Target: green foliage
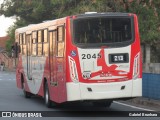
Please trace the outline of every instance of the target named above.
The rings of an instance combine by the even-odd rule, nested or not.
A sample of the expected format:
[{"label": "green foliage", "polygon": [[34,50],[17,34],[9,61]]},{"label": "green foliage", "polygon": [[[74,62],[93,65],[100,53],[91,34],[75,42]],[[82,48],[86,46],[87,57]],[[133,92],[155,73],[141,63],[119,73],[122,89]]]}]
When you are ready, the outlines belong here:
[{"label": "green foliage", "polygon": [[52,1],[50,0],[4,0],[3,4],[1,6],[0,14],[4,14],[6,16],[11,16],[15,15],[21,18],[22,19],[24,19],[28,24],[33,23],[37,23],[47,19],[50,19],[51,17],[51,12],[52,12],[50,8],[52,7],[50,3]]},{"label": "green foliage", "polygon": [[30,24],[38,23],[43,21],[46,20],[54,19],[76,14],[81,14],[88,11],[105,12],[125,12],[136,13],[138,16],[139,21],[139,25],[141,40],[144,43],[148,43],[153,44],[160,43],[159,41],[160,31],[160,0],[4,0],[3,4],[1,6],[0,10],[0,14],[4,14],[6,16],[11,16],[16,15],[18,19],[16,23],[15,24],[16,27],[21,27]]},{"label": "green foliage", "polygon": [[15,29],[18,27],[14,25],[12,26],[8,29],[9,40],[6,42],[6,50],[9,56],[11,56],[11,46],[13,45],[15,37]]},{"label": "green foliage", "polygon": [[160,27],[160,17],[158,11],[159,10],[160,10],[159,6],[156,5],[159,4],[160,6],[160,0],[159,2],[156,0],[152,0],[152,2],[151,2],[148,0],[147,0],[143,2],[138,2],[136,1],[132,2],[132,3],[129,8],[129,11],[133,13],[136,13],[138,15],[139,21],[139,26],[141,38],[142,42],[147,43],[154,44],[159,41],[160,31],[158,28]]}]

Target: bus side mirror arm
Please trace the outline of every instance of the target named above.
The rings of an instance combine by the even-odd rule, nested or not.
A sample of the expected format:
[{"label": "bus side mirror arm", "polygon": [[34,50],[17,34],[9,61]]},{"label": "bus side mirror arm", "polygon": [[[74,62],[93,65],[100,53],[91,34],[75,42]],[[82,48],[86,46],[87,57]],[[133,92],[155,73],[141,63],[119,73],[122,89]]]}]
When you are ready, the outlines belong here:
[{"label": "bus side mirror arm", "polygon": [[16,44],[12,45],[11,50],[12,48],[12,57],[17,58],[18,58],[18,54],[21,52],[20,45],[17,44],[19,43],[14,43]]}]

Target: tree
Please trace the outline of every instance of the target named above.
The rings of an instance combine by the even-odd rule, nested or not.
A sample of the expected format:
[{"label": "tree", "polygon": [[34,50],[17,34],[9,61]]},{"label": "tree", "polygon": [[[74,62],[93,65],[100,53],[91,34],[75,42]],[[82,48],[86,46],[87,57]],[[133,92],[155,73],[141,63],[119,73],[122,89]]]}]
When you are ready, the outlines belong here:
[{"label": "tree", "polygon": [[7,32],[9,36],[9,39],[10,40],[6,41],[6,50],[9,56],[11,56],[11,50],[12,52],[11,47],[13,45],[15,37],[15,32],[16,26],[14,25],[10,27],[9,28]]},{"label": "tree", "polygon": [[4,0],[3,4],[1,6],[0,10],[0,14],[4,14],[6,16],[10,17],[16,15],[19,20],[16,24],[17,27],[21,27],[30,24],[38,23],[43,21],[46,20],[54,19],[58,18],[75,14],[81,14],[88,11],[107,12],[126,12],[135,13],[138,15],[139,23],[140,34],[142,43],[149,43],[153,45],[160,43],[159,41],[160,31],[160,1],[158,0]]},{"label": "tree", "polygon": [[160,15],[159,17],[160,13],[160,6],[159,8],[160,4],[160,1],[154,0],[135,0],[129,4],[129,9],[128,7],[129,12],[136,13],[138,15],[139,21],[139,27],[140,31],[141,39],[143,43],[149,43],[153,45],[154,44],[158,42],[159,42],[160,31],[159,27],[160,29]]},{"label": "tree", "polygon": [[52,18],[51,3],[50,5],[51,1],[52,0],[4,0],[4,1],[1,6],[0,13],[0,14],[4,14],[6,16],[11,16],[15,15],[26,21],[27,24],[36,23],[40,22],[44,20]]}]

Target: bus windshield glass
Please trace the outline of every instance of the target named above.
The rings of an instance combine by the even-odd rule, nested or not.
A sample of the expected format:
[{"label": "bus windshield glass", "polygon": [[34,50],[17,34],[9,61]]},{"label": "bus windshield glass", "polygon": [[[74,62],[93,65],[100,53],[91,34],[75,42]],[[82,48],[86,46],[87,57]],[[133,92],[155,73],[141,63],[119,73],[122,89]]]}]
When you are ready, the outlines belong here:
[{"label": "bus windshield glass", "polygon": [[132,25],[133,21],[132,21],[131,17],[112,17],[114,18],[108,17],[93,17],[89,18],[78,18],[73,21],[73,42],[76,44],[99,44],[97,43],[104,44],[112,44],[119,43],[128,42],[133,40],[133,30]]}]

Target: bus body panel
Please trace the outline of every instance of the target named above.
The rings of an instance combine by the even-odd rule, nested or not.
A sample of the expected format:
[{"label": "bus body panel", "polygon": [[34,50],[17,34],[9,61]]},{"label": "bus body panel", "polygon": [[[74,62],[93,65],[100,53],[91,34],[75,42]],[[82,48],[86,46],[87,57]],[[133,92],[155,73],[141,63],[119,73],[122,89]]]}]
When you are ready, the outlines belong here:
[{"label": "bus body panel", "polygon": [[[75,64],[75,63],[79,63],[75,60],[77,60],[77,58],[69,56],[69,60],[70,58],[72,62],[73,60],[75,65],[76,65],[77,71],[72,71],[72,69],[70,69],[70,76],[78,76],[78,77],[77,81],[73,81],[74,83],[71,82],[67,83],[67,95],[68,101],[82,100],[107,99],[114,99],[132,97],[142,96],[142,79],[139,75],[139,78],[133,79],[132,73],[133,71],[133,66],[130,62],[130,61],[134,61],[135,56],[131,58],[131,46],[128,46],[124,48],[118,48],[110,49],[108,48],[104,49],[105,57],[105,61],[102,65],[108,64],[108,66],[107,70],[109,70],[109,67],[112,68],[113,64],[109,64],[108,59],[107,61],[107,56],[110,56],[106,53],[112,54],[117,53],[122,53],[126,52],[129,54],[129,63],[121,64],[113,65],[117,67],[113,69],[110,70],[112,71],[106,71],[111,73],[109,74],[105,74],[104,76],[105,71],[101,71],[102,67],[106,67],[101,65],[98,69],[97,63],[98,65],[97,59],[82,60],[82,54],[86,54],[90,55],[97,54],[102,50],[98,49],[100,50],[93,49],[95,50],[87,49],[78,49],[77,52],[79,56],[79,61],[81,61],[81,63],[79,64]],[[92,74],[91,71],[95,74],[97,70],[103,73],[102,76],[98,72],[97,76],[90,79],[86,79],[82,78],[84,70],[86,73],[91,72],[88,74]],[[73,64],[69,64],[69,66],[72,66],[73,69]],[[115,71],[118,70],[119,74]],[[73,74],[77,74],[78,75],[73,75]],[[111,74],[113,71],[113,75]],[[124,88],[124,89],[121,88],[125,87]],[[77,68],[82,68],[80,69]]]},{"label": "bus body panel", "polygon": [[[72,44],[68,44],[69,48],[68,53],[68,67],[71,80],[68,80],[67,87],[67,95],[68,101],[82,100],[105,99],[112,99],[143,96],[142,95],[142,64],[141,62],[140,43],[138,27],[138,23],[136,15],[132,15],[134,16],[135,38],[134,42],[130,45],[125,47],[115,48],[110,48],[112,49],[105,47],[105,46],[100,49],[95,49],[79,48]],[[118,64],[109,64],[109,62],[108,58],[109,54],[116,54],[119,53],[128,53],[129,55],[129,59],[128,63]],[[106,56],[103,56],[104,60],[98,61],[98,53],[102,53]],[[82,77],[85,71],[85,77],[88,75],[89,79]],[[136,66],[137,74],[134,69]],[[107,67],[107,71],[105,71],[105,67]],[[72,43],[72,38],[68,39],[71,40]],[[95,76],[94,77],[90,78],[91,76]],[[113,75],[111,74],[113,71]],[[132,73],[134,72],[135,74]]]},{"label": "bus body panel", "polygon": [[[22,88],[22,82],[25,82],[25,90],[31,93],[44,97],[44,86],[47,81],[49,89],[50,96],[50,100],[58,103],[62,103],[68,101],[90,100],[113,99],[117,99],[133,97],[142,96],[142,69],[140,47],[140,43],[138,27],[138,21],[136,15],[132,14],[134,17],[134,42],[129,45],[121,47],[110,47],[104,46],[97,48],[83,48],[76,46],[73,42],[73,35],[71,19],[75,18],[75,16],[71,16],[35,25],[33,25],[16,30],[16,42],[19,42],[19,34],[23,33],[32,34],[32,32],[44,29],[48,29],[48,43],[49,51],[48,56],[32,56],[28,57],[20,54],[16,72],[17,86],[18,88]],[[58,29],[58,26],[62,26],[63,24],[65,29],[64,50],[63,57],[52,56],[51,54],[52,50],[50,46],[52,38],[51,39],[50,34],[54,34],[52,32]],[[128,57],[128,61],[125,63],[112,63],[110,59],[111,55],[115,55],[124,54]],[[28,71],[28,61],[26,60],[30,60],[30,66],[31,72],[30,74],[33,79],[29,79]],[[56,42],[54,46],[58,47]],[[22,81],[22,75],[24,80]],[[26,46],[27,48],[27,42]]]},{"label": "bus body panel", "polygon": [[[89,83],[91,84],[85,83],[67,83],[67,99],[68,101],[85,100],[93,100],[110,99],[120,99],[124,98],[135,97],[142,96],[142,88],[141,90],[142,83],[142,79],[138,78],[139,79],[134,80],[134,82],[132,82],[133,80],[126,81],[122,82],[102,83]],[[123,86],[125,86],[125,89],[122,89]],[[93,90],[91,91],[87,90],[89,89]],[[73,95],[74,93],[74,97]]]},{"label": "bus body panel", "polygon": [[[25,89],[26,91],[36,95],[40,95],[40,96],[44,97],[44,82],[47,82],[49,88],[50,94],[50,99],[58,103],[65,102],[67,98],[66,97],[66,89],[65,74],[64,72],[66,68],[65,67],[65,61],[64,57],[61,58],[57,57],[53,58],[56,59],[54,66],[50,63],[51,59],[51,57],[39,56],[30,56],[31,71],[31,78],[30,80],[28,75],[27,77],[28,71],[27,73],[28,61],[27,56],[23,55],[19,55],[19,59],[17,69],[16,80],[17,78],[17,86],[18,88],[22,88],[22,77],[21,79],[22,75],[25,83]],[[19,42],[19,33],[29,33],[26,31],[31,31],[30,34],[34,31],[43,29],[47,29],[47,27],[50,31],[55,30],[57,30],[57,27],[60,26],[65,25],[66,18],[62,18],[62,19],[56,20],[51,21],[37,25],[33,25],[23,28],[16,30],[16,41]],[[57,86],[51,85],[53,81],[54,80],[50,78],[54,74],[50,75],[50,67],[52,66],[55,68],[54,70],[57,76],[56,81],[58,84]]]}]

